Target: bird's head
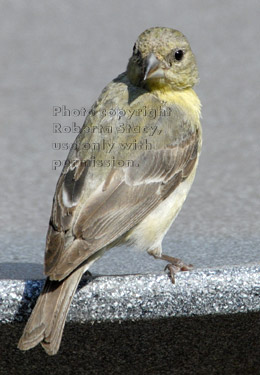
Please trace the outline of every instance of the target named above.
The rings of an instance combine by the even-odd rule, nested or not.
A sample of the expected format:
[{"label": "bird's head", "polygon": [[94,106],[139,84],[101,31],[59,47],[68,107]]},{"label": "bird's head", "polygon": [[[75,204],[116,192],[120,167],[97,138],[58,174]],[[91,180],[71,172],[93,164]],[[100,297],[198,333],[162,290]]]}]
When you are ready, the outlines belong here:
[{"label": "bird's head", "polygon": [[127,66],[127,74],[131,84],[151,90],[159,88],[169,88],[175,90],[179,90],[191,87],[198,81],[198,72],[195,57],[185,36],[180,32],[171,28],[155,27],[146,30],[139,36],[134,46],[132,55]]}]

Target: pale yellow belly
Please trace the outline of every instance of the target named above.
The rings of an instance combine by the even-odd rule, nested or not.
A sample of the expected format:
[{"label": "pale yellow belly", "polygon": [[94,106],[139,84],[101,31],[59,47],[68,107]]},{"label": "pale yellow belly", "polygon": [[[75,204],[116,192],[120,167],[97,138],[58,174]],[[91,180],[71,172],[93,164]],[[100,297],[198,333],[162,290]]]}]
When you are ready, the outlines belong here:
[{"label": "pale yellow belly", "polygon": [[147,250],[147,251],[155,249],[157,253],[156,255],[160,255],[161,249],[161,243],[163,238],[178,214],[186,198],[194,179],[198,161],[189,177],[185,180],[176,188],[172,194],[161,203],[149,214],[131,231],[127,237],[127,239],[133,243],[142,250]]}]

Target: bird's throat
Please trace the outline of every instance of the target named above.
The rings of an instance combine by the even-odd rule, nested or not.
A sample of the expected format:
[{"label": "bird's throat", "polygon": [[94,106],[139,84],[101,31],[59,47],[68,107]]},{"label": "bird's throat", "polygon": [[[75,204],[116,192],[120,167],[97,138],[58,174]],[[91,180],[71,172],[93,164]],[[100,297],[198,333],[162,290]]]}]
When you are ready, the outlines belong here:
[{"label": "bird's throat", "polygon": [[192,88],[188,88],[180,90],[174,90],[170,88],[166,87],[163,88],[162,86],[157,87],[154,85],[150,88],[150,92],[156,95],[162,101],[168,103],[175,104],[183,109],[187,114],[191,116],[194,120],[199,121],[201,114],[201,103],[196,93]]}]

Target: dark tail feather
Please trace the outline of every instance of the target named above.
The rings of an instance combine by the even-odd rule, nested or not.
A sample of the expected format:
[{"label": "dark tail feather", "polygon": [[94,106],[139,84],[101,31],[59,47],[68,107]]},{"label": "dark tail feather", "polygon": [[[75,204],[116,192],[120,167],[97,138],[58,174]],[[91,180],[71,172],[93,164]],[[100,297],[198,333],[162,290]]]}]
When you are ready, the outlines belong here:
[{"label": "dark tail feather", "polygon": [[32,313],[26,325],[22,336],[19,341],[18,346],[19,350],[28,350],[40,343],[49,355],[53,355],[58,352],[61,340],[66,318],[70,304],[83,273],[87,270],[83,267],[80,267],[65,279],[61,281],[50,281],[48,278],[34,308]]}]

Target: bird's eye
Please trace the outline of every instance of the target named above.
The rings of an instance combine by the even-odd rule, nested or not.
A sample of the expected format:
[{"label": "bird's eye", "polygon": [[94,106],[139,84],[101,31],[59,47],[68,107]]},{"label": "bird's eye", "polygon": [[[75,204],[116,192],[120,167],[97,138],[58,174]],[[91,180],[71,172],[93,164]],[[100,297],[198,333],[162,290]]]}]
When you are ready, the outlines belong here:
[{"label": "bird's eye", "polygon": [[136,46],[136,43],[133,48],[133,54],[137,56],[138,57],[140,57],[141,54],[139,50]]},{"label": "bird's eye", "polygon": [[182,59],[184,55],[184,54],[183,50],[180,49],[176,51],[175,52],[174,56],[177,61],[183,60]]}]

